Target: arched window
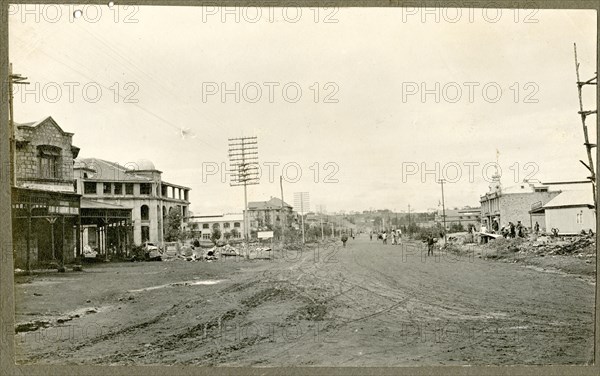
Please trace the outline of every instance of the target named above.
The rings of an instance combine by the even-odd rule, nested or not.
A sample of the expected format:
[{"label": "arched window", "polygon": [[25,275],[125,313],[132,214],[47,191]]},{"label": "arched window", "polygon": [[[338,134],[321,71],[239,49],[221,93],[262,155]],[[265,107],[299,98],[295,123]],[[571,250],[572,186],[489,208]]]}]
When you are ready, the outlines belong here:
[{"label": "arched window", "polygon": [[149,220],[149,207],[146,205],[142,205],[140,209],[141,219],[142,220]]},{"label": "arched window", "polygon": [[226,222],[224,224],[224,228],[230,228],[230,223]]},{"label": "arched window", "polygon": [[214,228],[212,229],[220,229],[220,224],[218,223],[214,223],[212,227]]}]

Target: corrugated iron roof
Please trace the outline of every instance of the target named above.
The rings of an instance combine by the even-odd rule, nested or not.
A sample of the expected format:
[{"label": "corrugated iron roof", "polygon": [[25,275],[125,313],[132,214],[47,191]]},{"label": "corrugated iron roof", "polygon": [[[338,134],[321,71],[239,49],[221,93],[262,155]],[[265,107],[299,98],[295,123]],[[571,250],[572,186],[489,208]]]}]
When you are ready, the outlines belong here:
[{"label": "corrugated iron roof", "polygon": [[544,209],[551,208],[567,207],[576,206],[584,206],[593,207],[593,195],[591,189],[586,190],[576,190],[564,191],[543,206]]}]

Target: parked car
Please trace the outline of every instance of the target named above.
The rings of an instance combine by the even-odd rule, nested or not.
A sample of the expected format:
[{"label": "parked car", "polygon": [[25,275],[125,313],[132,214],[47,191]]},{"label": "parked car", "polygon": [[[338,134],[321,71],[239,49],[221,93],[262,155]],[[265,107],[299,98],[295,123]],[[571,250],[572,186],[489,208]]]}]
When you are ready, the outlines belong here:
[{"label": "parked car", "polygon": [[155,243],[150,242],[146,242],[145,244],[144,242],[144,250],[146,259],[154,261],[154,260],[159,261],[161,260],[163,254],[163,250],[158,247]]}]

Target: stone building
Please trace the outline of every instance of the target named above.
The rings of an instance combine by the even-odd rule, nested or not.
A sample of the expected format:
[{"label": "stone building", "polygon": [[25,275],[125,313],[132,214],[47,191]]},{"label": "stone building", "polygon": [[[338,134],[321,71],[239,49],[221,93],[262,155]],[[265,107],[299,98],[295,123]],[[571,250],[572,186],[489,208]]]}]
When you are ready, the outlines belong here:
[{"label": "stone building", "polygon": [[530,225],[530,210],[537,205],[543,206],[555,197],[560,194],[561,190],[555,190],[551,186],[526,181],[511,187],[504,188],[500,183],[500,177],[495,175],[494,180],[490,186],[490,191],[480,198],[481,208],[481,217],[482,225],[489,232],[506,225],[510,222],[517,224],[520,220],[525,227]]},{"label": "stone building", "polygon": [[15,122],[15,171],[11,193],[14,261],[17,268],[29,269],[51,264],[62,264],[72,260],[79,250],[78,234],[80,203],[80,196],[75,192],[73,176],[73,161],[80,149],[72,145],[72,134],[63,130],[51,116],[40,121],[20,124]]},{"label": "stone building", "polygon": [[[152,242],[161,245],[167,240],[167,218],[169,213],[176,211],[180,213],[181,219],[178,225],[180,229],[186,230],[189,214],[189,194],[190,188],[162,181],[162,172],[156,169],[153,163],[148,160],[141,160],[123,165],[96,158],[77,159],[74,170],[76,190],[83,195],[83,200],[93,200],[97,206],[100,202],[114,208],[131,209],[132,242],[136,245],[142,245],[146,242]],[[111,247],[111,239],[104,240],[104,244],[98,244],[92,239],[87,239],[90,247],[104,248]],[[112,247],[118,247],[113,240]],[[86,239],[84,233],[84,246]]]},{"label": "stone building", "polygon": [[255,231],[270,230],[285,225],[289,227],[295,223],[294,218],[293,207],[283,201],[283,207],[282,206],[282,201],[272,196],[268,201],[250,202],[248,204],[248,219],[250,230]]}]

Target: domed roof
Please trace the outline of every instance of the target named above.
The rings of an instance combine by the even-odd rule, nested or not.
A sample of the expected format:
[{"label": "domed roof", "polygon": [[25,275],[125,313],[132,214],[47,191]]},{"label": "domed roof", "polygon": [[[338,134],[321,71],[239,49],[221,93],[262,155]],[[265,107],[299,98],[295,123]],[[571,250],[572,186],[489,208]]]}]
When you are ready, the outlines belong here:
[{"label": "domed roof", "polygon": [[144,171],[156,170],[154,163],[147,159],[140,159],[135,162],[136,168],[135,166],[135,170]]}]

